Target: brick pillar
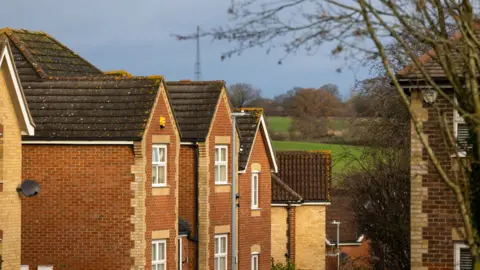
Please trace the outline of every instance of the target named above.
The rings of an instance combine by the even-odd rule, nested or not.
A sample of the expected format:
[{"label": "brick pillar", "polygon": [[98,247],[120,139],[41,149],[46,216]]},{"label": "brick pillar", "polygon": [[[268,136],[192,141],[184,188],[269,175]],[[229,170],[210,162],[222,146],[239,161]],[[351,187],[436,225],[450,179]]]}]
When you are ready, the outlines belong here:
[{"label": "brick pillar", "polygon": [[199,152],[199,167],[198,174],[199,180],[198,184],[199,207],[199,233],[198,237],[199,243],[198,242],[199,254],[199,270],[209,270],[210,232],[209,234],[210,226],[210,222],[209,213],[210,207],[209,203],[210,189],[209,180],[210,182],[210,160],[208,152],[208,139],[207,142],[198,144]]},{"label": "brick pillar", "polygon": [[145,142],[136,142],[134,145],[135,163],[131,168],[131,172],[135,177],[135,181],[131,183],[131,190],[133,194],[133,198],[131,200],[131,205],[134,211],[130,221],[133,224],[134,230],[131,234],[130,238],[133,243],[133,246],[130,252],[130,257],[133,258],[134,264],[131,269],[136,270],[145,269],[146,261],[145,253],[146,245],[145,235],[146,229],[145,217],[146,213],[145,201],[146,195],[145,182],[146,178],[145,169],[146,164],[145,163],[146,157],[144,151],[143,152]]},{"label": "brick pillar", "polygon": [[290,244],[290,261],[293,263],[295,263],[296,243],[295,238],[296,240],[296,225],[295,227],[296,221],[296,207],[292,207],[290,210],[290,225],[289,223],[290,233],[289,238],[288,240]]},{"label": "brick pillar", "polygon": [[[423,158],[423,146],[412,124],[411,131],[411,214],[411,237],[411,269],[416,270],[424,270],[428,268],[423,266],[423,254],[428,252],[428,240],[423,240],[423,228],[427,226],[428,219],[428,215],[423,212],[423,201],[428,195],[428,189],[423,186],[423,175],[428,174],[427,162]],[[415,113],[417,118],[423,122],[428,120],[428,112],[422,106],[422,98],[418,90],[411,93],[411,106]]]}]

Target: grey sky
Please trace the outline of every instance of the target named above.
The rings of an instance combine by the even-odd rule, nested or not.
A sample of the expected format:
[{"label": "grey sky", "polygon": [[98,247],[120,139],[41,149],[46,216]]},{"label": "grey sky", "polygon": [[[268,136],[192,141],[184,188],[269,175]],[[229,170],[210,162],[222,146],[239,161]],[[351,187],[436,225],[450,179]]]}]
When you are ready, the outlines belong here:
[{"label": "grey sky", "polygon": [[[171,37],[171,33],[189,33],[195,31],[197,24],[206,29],[228,23],[227,9],[231,0],[51,0],[3,0],[0,16],[0,27],[24,28],[30,30],[41,30],[50,34],[98,67],[103,70],[124,69],[135,75],[145,75],[162,74],[169,80],[192,79],[194,75],[195,45],[193,41],[178,41]],[[228,84],[239,82],[247,82],[261,88],[264,96],[272,97],[296,86],[305,87],[318,87],[327,83],[333,83],[338,85],[343,95],[347,95],[356,78],[363,79],[366,75],[366,71],[352,71],[344,68],[342,73],[336,73],[336,68],[345,67],[343,60],[331,60],[329,48],[325,47],[312,57],[302,53],[288,58],[283,65],[277,65],[277,61],[283,52],[275,51],[268,56],[263,49],[251,49],[240,56],[221,61],[219,55],[234,44],[212,42],[204,38],[201,42],[202,80],[226,80]]]}]

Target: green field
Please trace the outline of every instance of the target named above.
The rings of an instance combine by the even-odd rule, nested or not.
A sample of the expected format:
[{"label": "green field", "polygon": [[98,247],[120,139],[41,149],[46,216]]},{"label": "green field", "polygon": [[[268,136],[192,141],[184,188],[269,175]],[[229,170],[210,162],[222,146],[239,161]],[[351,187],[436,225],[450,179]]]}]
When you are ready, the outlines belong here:
[{"label": "green field", "polygon": [[[267,123],[270,130],[274,132],[288,132],[290,127],[292,123],[292,118],[290,117],[273,116],[271,117],[267,117]],[[329,121],[328,125],[331,129],[336,130],[342,130],[346,129],[350,124],[351,126],[351,119],[338,117],[339,118],[330,118]]]},{"label": "green field", "polygon": [[330,150],[332,154],[332,172],[334,176],[340,173],[344,172],[349,169],[355,168],[358,164],[354,159],[360,157],[364,147],[346,145],[330,144],[315,143],[305,142],[281,141],[273,141],[273,145],[276,151],[282,151],[305,150]]},{"label": "green field", "polygon": [[273,116],[271,117],[267,117],[267,124],[270,129],[275,132],[288,132],[290,127],[292,123],[292,121],[291,117],[283,117],[277,116]]}]

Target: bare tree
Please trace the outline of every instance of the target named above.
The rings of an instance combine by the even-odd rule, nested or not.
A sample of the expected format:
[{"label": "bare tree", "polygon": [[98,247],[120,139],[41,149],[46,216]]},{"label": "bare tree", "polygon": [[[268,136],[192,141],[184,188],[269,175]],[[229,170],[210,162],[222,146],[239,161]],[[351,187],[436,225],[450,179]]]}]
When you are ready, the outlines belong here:
[{"label": "bare tree", "polygon": [[261,93],[261,90],[252,86],[251,84],[243,83],[235,83],[237,84],[230,85],[228,89],[230,100],[230,101],[235,108],[239,108],[243,107],[252,101],[259,98]]},{"label": "bare tree", "polygon": [[[478,200],[480,161],[480,96],[478,82],[480,63],[480,40],[476,33],[480,26],[475,20],[471,0],[380,0],[376,1],[364,0],[345,1],[337,0],[284,0],[264,2],[256,0],[248,0],[240,2],[236,1],[229,11],[233,18],[234,25],[218,28],[202,34],[216,39],[234,42],[237,46],[223,54],[222,58],[229,57],[251,47],[264,47],[268,51],[275,48],[282,48],[287,56],[303,49],[312,54],[323,44],[333,41],[336,45],[331,53],[338,55],[343,54],[351,59],[380,59],[387,78],[407,108],[411,118],[412,127],[431,164],[435,169],[444,185],[451,191],[455,198],[462,217],[464,228],[464,237],[469,246],[475,261],[475,269],[480,269],[479,235],[475,218],[477,214],[471,203]],[[469,162],[464,162],[458,155],[460,148],[454,136],[446,113],[433,104],[439,114],[435,117],[442,128],[442,152],[446,151],[455,157],[452,161],[462,170],[451,172],[439,159],[439,154],[430,144],[422,120],[410,104],[410,100],[403,87],[407,86],[412,87],[418,86],[432,88],[437,95],[455,109],[468,126],[473,147],[468,149],[467,158]],[[390,61],[388,56],[400,52],[410,64],[405,70],[397,72],[395,63]],[[431,73],[425,61],[438,65],[441,76]],[[418,57],[419,48],[431,48],[424,57]],[[395,42],[399,45],[396,51],[391,51],[388,45]],[[414,71],[415,78],[405,76]],[[178,38],[194,38],[194,34]]]}]

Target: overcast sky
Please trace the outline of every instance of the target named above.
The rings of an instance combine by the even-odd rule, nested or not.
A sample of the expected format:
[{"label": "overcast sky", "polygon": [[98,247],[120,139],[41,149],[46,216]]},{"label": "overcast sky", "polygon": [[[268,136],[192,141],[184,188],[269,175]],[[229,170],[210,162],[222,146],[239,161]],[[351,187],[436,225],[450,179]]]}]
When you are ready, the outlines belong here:
[{"label": "overcast sky", "polygon": [[[178,41],[170,36],[174,33],[187,33],[194,32],[197,25],[205,29],[228,23],[227,9],[231,0],[49,0],[2,0],[2,7],[0,11],[0,27],[20,28],[45,31],[103,70],[124,69],[135,75],[164,75],[167,80],[193,79],[196,48],[195,41]],[[214,43],[205,38],[201,43],[202,80],[224,80],[228,83],[245,82],[261,88],[264,96],[272,97],[296,86],[305,87],[318,87],[327,83],[338,84],[342,95],[347,95],[356,78],[361,79],[366,77],[366,71],[347,69],[343,60],[331,59],[329,48],[325,47],[312,57],[303,53],[288,58],[282,65],[276,64],[282,51],[276,51],[267,55],[263,49],[250,50],[237,57],[221,61],[220,54],[235,45],[226,43]],[[337,73],[336,68],[343,68],[343,73]]]}]

